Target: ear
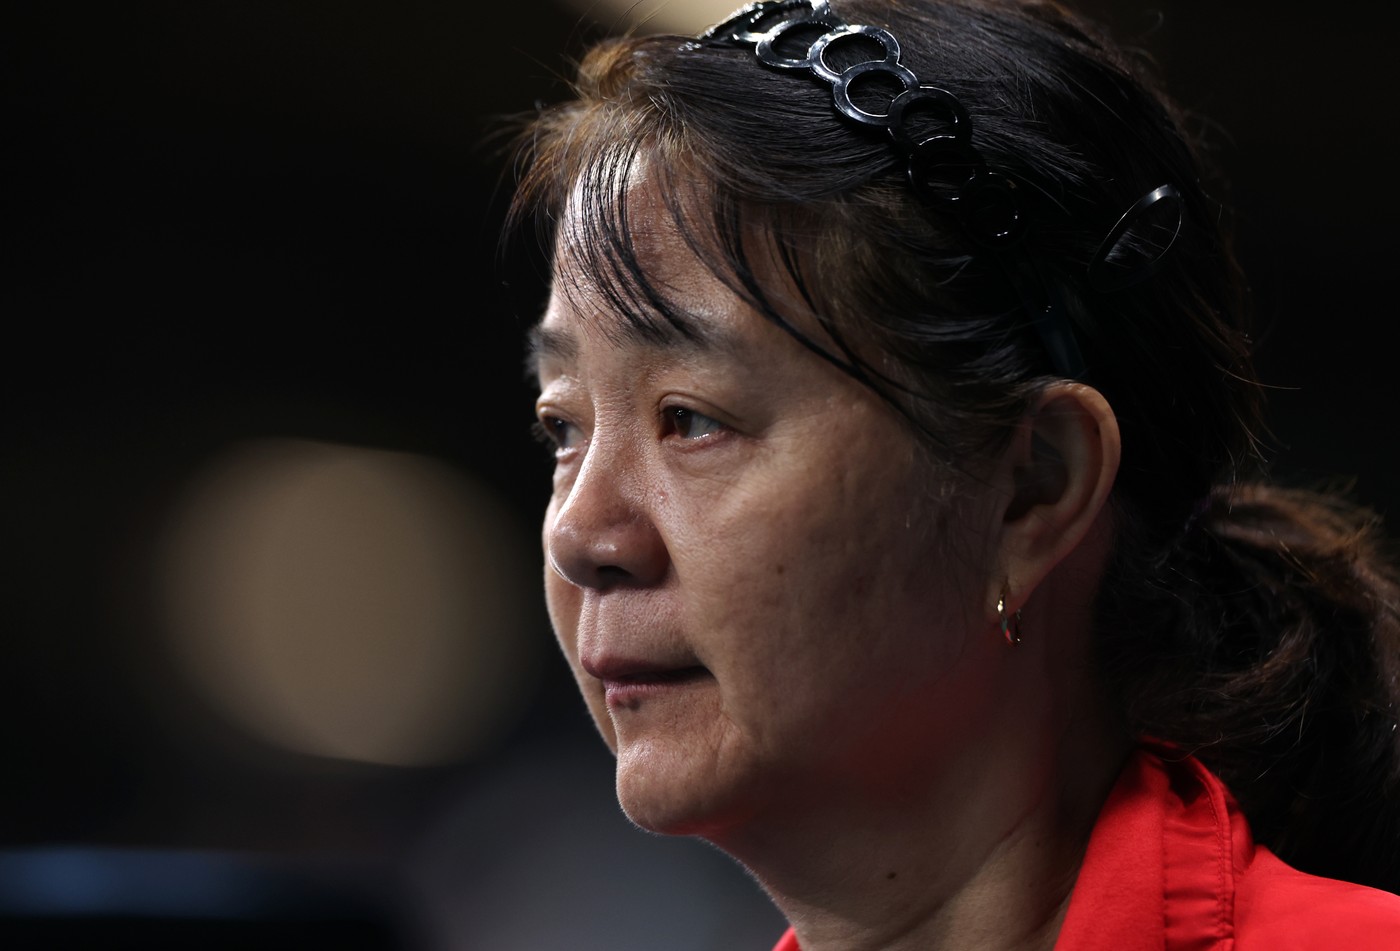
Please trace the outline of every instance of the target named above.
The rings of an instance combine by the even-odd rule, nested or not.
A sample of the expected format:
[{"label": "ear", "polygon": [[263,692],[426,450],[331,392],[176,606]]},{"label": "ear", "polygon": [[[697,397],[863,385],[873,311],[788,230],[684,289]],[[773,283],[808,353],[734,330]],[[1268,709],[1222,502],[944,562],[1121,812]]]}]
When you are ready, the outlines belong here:
[{"label": "ear", "polygon": [[1103,510],[1115,480],[1121,456],[1121,438],[1115,414],[1100,392],[1083,384],[1066,382],[1050,385],[1040,394],[1021,424],[999,467],[997,481],[1008,488],[1001,513],[997,560],[988,603],[993,604],[1009,588],[1009,610],[1017,610],[1054,567],[1083,542]]}]

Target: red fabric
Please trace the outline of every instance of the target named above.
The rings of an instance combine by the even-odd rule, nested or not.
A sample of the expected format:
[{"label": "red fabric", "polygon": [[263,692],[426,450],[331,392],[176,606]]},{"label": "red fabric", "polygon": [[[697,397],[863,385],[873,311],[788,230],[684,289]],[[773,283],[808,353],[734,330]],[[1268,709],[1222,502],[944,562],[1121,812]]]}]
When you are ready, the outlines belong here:
[{"label": "red fabric", "polygon": [[[1222,783],[1193,758],[1163,760],[1163,751],[1144,748],[1132,755],[1096,821],[1055,951],[1400,951],[1400,896],[1349,883],[1309,876],[1284,864],[1265,847],[1255,845],[1244,817]],[[789,929],[773,951],[801,951]]]},{"label": "red fabric", "polygon": [[790,928],[782,937],[773,950],[774,951],[800,951],[796,936]]}]

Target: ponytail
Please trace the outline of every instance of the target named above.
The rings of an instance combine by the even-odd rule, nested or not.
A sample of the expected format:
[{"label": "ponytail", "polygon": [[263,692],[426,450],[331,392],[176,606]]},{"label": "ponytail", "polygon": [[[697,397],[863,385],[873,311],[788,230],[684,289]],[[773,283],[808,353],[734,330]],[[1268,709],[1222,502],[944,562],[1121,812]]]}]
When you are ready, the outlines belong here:
[{"label": "ponytail", "polygon": [[[1378,517],[1336,495],[1257,484],[1218,486],[1182,533],[1165,545],[1142,545],[1123,537],[1100,599],[1100,656],[1132,728],[1198,755],[1228,783],[1248,815],[1256,837],[1290,863],[1306,871],[1400,892],[1400,580],[1381,543]],[[1142,525],[1125,512],[1124,532],[1144,542]],[[1132,552],[1159,551],[1151,563]]]}]

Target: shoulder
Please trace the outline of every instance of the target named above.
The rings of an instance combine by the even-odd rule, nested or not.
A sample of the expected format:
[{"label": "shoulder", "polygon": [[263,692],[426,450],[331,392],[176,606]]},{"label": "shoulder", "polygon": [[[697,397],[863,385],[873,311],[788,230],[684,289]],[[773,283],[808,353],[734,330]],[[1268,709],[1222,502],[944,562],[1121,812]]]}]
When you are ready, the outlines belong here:
[{"label": "shoulder", "polygon": [[1313,951],[1317,949],[1346,949],[1350,951],[1400,951],[1400,895],[1350,883],[1306,874],[1287,865],[1261,846],[1238,878],[1235,901],[1236,951]]}]

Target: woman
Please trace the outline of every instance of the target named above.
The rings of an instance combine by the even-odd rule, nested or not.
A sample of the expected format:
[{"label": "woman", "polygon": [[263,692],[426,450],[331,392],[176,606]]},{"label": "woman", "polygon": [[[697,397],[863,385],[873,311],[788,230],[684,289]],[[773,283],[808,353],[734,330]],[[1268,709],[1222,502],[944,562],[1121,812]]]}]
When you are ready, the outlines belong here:
[{"label": "woman", "polygon": [[1173,110],[1120,51],[1057,5],[1029,0],[781,0],[751,5],[697,39],[637,38],[603,44],[582,62],[577,99],[537,118],[517,209],[553,227],[553,294],[532,339],[540,429],[556,454],[554,493],[544,523],[547,601],[558,638],[617,763],[617,795],[642,828],[707,838],[748,867],[794,925],[779,948],[1400,948],[1400,882],[1399,640],[1395,573],[1376,555],[1371,520],[1342,501],[1257,482],[1260,399],[1247,352],[1241,285],[1196,160]]}]

